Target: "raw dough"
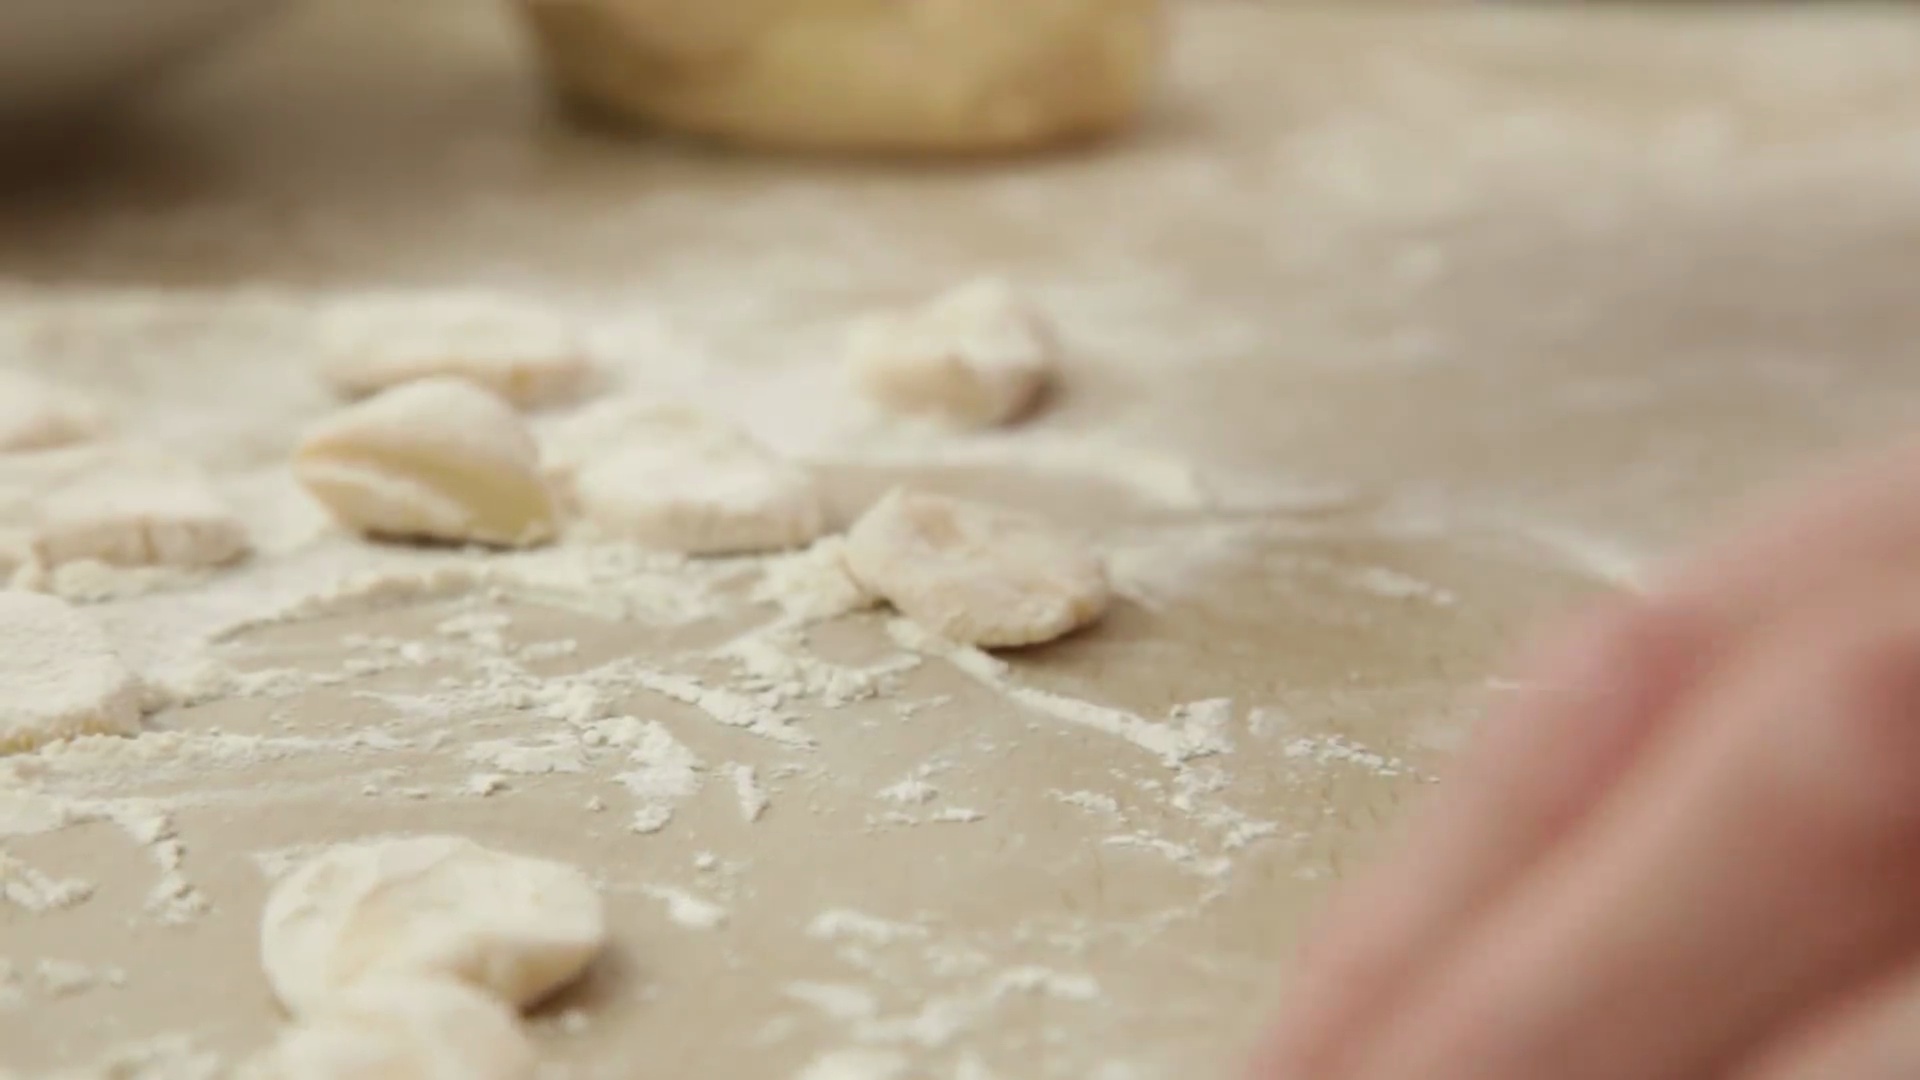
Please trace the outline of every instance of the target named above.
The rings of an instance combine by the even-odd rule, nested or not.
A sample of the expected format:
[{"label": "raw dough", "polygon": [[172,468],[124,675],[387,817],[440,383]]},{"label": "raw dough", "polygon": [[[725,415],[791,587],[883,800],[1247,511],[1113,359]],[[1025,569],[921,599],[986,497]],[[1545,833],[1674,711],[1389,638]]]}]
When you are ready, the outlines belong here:
[{"label": "raw dough", "polygon": [[1084,546],[1039,518],[1007,509],[942,496],[895,489],[867,512],[849,533],[844,556],[854,576],[916,622],[951,641],[988,647],[1014,647],[1050,641],[1098,619],[1108,607],[1111,589],[1101,560]]},{"label": "raw dough", "polygon": [[122,662],[101,629],[81,611],[55,597],[17,590],[0,590],[0,755],[29,751],[48,743],[85,734],[130,735],[139,732],[141,716],[141,683]]},{"label": "raw dough", "polygon": [[678,0],[522,0],[555,82],[572,99],[607,113],[731,141],[770,146],[888,152],[994,152],[1045,146],[1113,130],[1135,117],[1150,89],[1164,39],[1161,0]]},{"label": "raw dough", "polygon": [[363,301],[341,306],[329,314],[321,374],[336,391],[350,397],[364,397],[412,381],[440,375],[468,379],[522,408],[566,402],[582,395],[594,373],[587,346],[573,326],[555,314],[505,297],[451,294]]},{"label": "raw dough", "polygon": [[342,523],[368,535],[524,547],[551,539],[557,528],[556,509],[540,467],[539,450],[522,420],[505,400],[473,383],[451,376],[412,381],[337,413],[312,429],[296,451],[293,468],[301,483]]},{"label": "raw dough", "polygon": [[251,546],[245,525],[198,469],[159,454],[125,449],[102,458],[99,463],[49,491],[39,502],[32,531],[32,550],[37,561],[48,568],[86,559],[117,566],[215,567],[231,563],[246,555]]},{"label": "raw dough", "polygon": [[458,836],[421,836],[344,844],[329,849],[283,879],[268,898],[261,925],[262,967],[280,999],[297,1016],[317,1011],[344,990],[373,975],[447,977],[463,981],[519,1006],[534,1003],[578,976],[606,943],[602,902],[591,882],[575,868],[554,862],[495,851]]},{"label": "raw dough", "polygon": [[105,425],[99,410],[77,393],[24,372],[0,368],[0,453],[47,449],[89,440],[99,436]]},{"label": "raw dough", "polygon": [[596,533],[668,551],[708,555],[769,551],[803,546],[818,537],[826,527],[822,496],[807,470],[785,460],[728,423],[688,409],[610,401],[584,415],[575,432],[598,431],[562,453],[572,498],[580,515]]},{"label": "raw dough", "polygon": [[1031,409],[1055,371],[1056,349],[1054,332],[1006,281],[990,277],[956,289],[913,311],[871,317],[856,326],[847,353],[848,376],[863,393],[890,412],[937,419],[958,427],[977,428],[1009,423]]},{"label": "raw dough", "polygon": [[319,1012],[286,1032],[273,1047],[241,1067],[236,1080],[528,1080],[535,1074],[536,1055],[515,1014],[502,1003],[458,982],[424,979],[374,979],[348,989]]}]

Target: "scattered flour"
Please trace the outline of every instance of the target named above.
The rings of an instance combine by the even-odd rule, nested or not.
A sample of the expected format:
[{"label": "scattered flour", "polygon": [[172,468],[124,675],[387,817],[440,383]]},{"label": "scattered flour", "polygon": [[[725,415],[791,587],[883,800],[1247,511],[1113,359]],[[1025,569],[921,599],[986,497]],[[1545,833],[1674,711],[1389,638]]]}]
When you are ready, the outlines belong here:
[{"label": "scattered flour", "polygon": [[929,933],[925,928],[911,924],[892,921],[850,909],[830,909],[815,916],[807,926],[807,935],[818,940],[840,942],[851,941],[873,946],[886,946],[900,941],[925,939]]},{"label": "scattered flour", "polygon": [[760,783],[756,768],[746,764],[734,764],[729,767],[737,800],[742,818],[749,823],[758,822],[770,808],[770,797]]},{"label": "scattered flour", "polygon": [[939,796],[939,789],[919,775],[914,775],[882,789],[877,793],[880,798],[904,806],[921,805],[932,801]]},{"label": "scattered flour", "polygon": [[789,983],[781,989],[784,995],[816,1009],[824,1016],[841,1021],[856,1021],[874,1018],[879,1012],[879,1003],[874,994],[866,988],[852,985],[800,981]]},{"label": "scattered flour", "polygon": [[1159,757],[1165,764],[1176,767],[1192,760],[1232,752],[1233,746],[1228,731],[1232,712],[1230,702],[1221,699],[1178,706],[1166,722],[1155,722],[1119,709],[1013,683],[1010,665],[978,649],[942,641],[906,620],[892,620],[887,631],[900,646],[945,658],[963,673],[1025,707],[1058,720],[1115,737]]},{"label": "scattered flour", "polygon": [[719,905],[678,888],[663,886],[647,886],[644,891],[667,906],[668,916],[678,925],[696,929],[712,929],[723,925],[727,920],[727,910]]},{"label": "scattered flour", "polygon": [[815,1059],[794,1076],[794,1080],[899,1080],[908,1075],[909,1059],[899,1052],[861,1048],[831,1051]]},{"label": "scattered flour", "polygon": [[632,724],[623,726],[620,744],[629,748],[628,760],[635,767],[614,777],[638,802],[630,826],[638,833],[657,833],[671,821],[675,807],[699,790],[704,764],[659,721],[640,721],[627,718]]}]

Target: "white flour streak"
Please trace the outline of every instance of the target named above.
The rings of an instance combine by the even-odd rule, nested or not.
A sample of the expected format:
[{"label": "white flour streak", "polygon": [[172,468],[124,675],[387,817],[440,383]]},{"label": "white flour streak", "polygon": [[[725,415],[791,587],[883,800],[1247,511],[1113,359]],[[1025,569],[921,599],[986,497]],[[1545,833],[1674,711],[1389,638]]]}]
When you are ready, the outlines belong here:
[{"label": "white flour streak", "polygon": [[930,936],[925,928],[907,923],[895,922],[850,909],[830,909],[820,913],[808,924],[807,933],[812,938],[828,941],[851,941],[874,946],[886,946],[902,940],[920,940]]},{"label": "white flour streak", "polygon": [[814,744],[808,736],[790,726],[792,716],[764,706],[751,697],[728,690],[706,686],[694,678],[634,667],[626,673],[636,685],[695,708],[721,724],[743,730],[789,747],[808,748]]},{"label": "white flour streak", "polygon": [[727,922],[727,911],[718,905],[677,888],[665,886],[648,886],[643,890],[650,896],[661,901],[666,905],[669,918],[680,925],[696,929],[714,929]]},{"label": "white flour streak", "polygon": [[758,822],[770,807],[770,798],[761,785],[754,767],[746,764],[734,764],[729,767],[737,800],[742,818],[749,823]]},{"label": "white flour streak", "polygon": [[1225,731],[1231,711],[1228,701],[1212,701],[1177,707],[1167,722],[1154,722],[1127,711],[1013,683],[1010,665],[978,649],[938,640],[916,625],[898,618],[888,624],[889,634],[901,645],[945,658],[963,673],[1026,708],[1061,721],[1112,736],[1157,756],[1165,765],[1176,766],[1195,759],[1230,752],[1233,746]]}]

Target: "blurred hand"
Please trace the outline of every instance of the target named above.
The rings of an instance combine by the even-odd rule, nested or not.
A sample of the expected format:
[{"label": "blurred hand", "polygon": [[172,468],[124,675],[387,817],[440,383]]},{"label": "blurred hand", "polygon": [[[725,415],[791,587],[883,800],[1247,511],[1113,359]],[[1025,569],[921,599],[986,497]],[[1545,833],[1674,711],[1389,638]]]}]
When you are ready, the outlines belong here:
[{"label": "blurred hand", "polygon": [[1920,1076],[1920,443],[1844,469],[1781,503],[1672,570],[1644,596],[1614,601],[1551,638],[1523,669],[1524,687],[1499,707],[1395,857],[1334,897],[1325,927],[1308,942],[1290,1006],[1252,1074],[1260,1080],[1907,1080]]}]

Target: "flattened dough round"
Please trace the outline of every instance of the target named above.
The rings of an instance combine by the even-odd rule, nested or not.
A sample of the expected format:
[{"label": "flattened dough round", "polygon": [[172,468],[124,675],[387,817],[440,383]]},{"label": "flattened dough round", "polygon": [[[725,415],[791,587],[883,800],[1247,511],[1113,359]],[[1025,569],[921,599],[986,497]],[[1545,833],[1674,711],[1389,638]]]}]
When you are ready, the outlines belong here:
[{"label": "flattened dough round", "polygon": [[141,683],[124,664],[100,628],[82,611],[57,598],[27,591],[0,589],[0,755],[29,751],[52,742],[87,734],[130,735],[138,733],[141,717]]},{"label": "flattened dough round", "polygon": [[327,850],[282,880],[268,898],[261,924],[262,967],[280,1000],[297,1016],[319,1011],[345,990],[372,976],[449,978],[470,984],[517,1006],[536,1002],[578,976],[606,943],[603,904],[591,882],[576,869],[555,862],[494,851],[459,836],[420,836],[343,844]]},{"label": "flattened dough round", "polygon": [[973,153],[1028,149],[1108,132],[1136,115],[1152,84],[1165,35],[1160,0],[627,0],[522,0],[553,77],[564,94],[599,111],[710,137],[764,146],[880,152]]},{"label": "flattened dough round", "polygon": [[558,455],[578,513],[597,535],[627,540],[658,549],[697,555],[719,555],[781,550],[803,546],[817,538],[825,528],[824,502],[812,475],[722,420],[683,408],[614,401],[581,415],[576,430],[578,442]]},{"label": "flattened dough round", "polygon": [[1019,418],[1033,406],[1054,374],[1056,346],[1053,331],[1006,280],[987,278],[959,287],[916,309],[870,317],[856,326],[847,352],[847,373],[862,393],[886,410],[904,415],[931,418],[959,428],[979,428],[1004,424]]},{"label": "flattened dough round", "polygon": [[530,1080],[536,1069],[536,1055],[516,1016],[505,1004],[462,984],[445,980],[411,979],[373,979],[345,991],[320,1012],[289,1029],[271,1048],[250,1061],[239,1071],[238,1080]]},{"label": "flattened dough round", "polygon": [[1089,549],[1038,517],[998,507],[948,497],[895,489],[867,512],[848,534],[845,552],[847,566],[857,579],[916,622],[949,640],[986,647],[1017,647],[1050,641],[1098,619],[1110,603],[1110,588],[1102,561]]},{"label": "flattened dough round", "polygon": [[85,559],[120,566],[217,567],[242,559],[252,547],[246,526],[199,469],[142,447],[127,447],[105,456],[99,465],[48,491],[38,504],[31,543],[36,559],[49,568]]}]

